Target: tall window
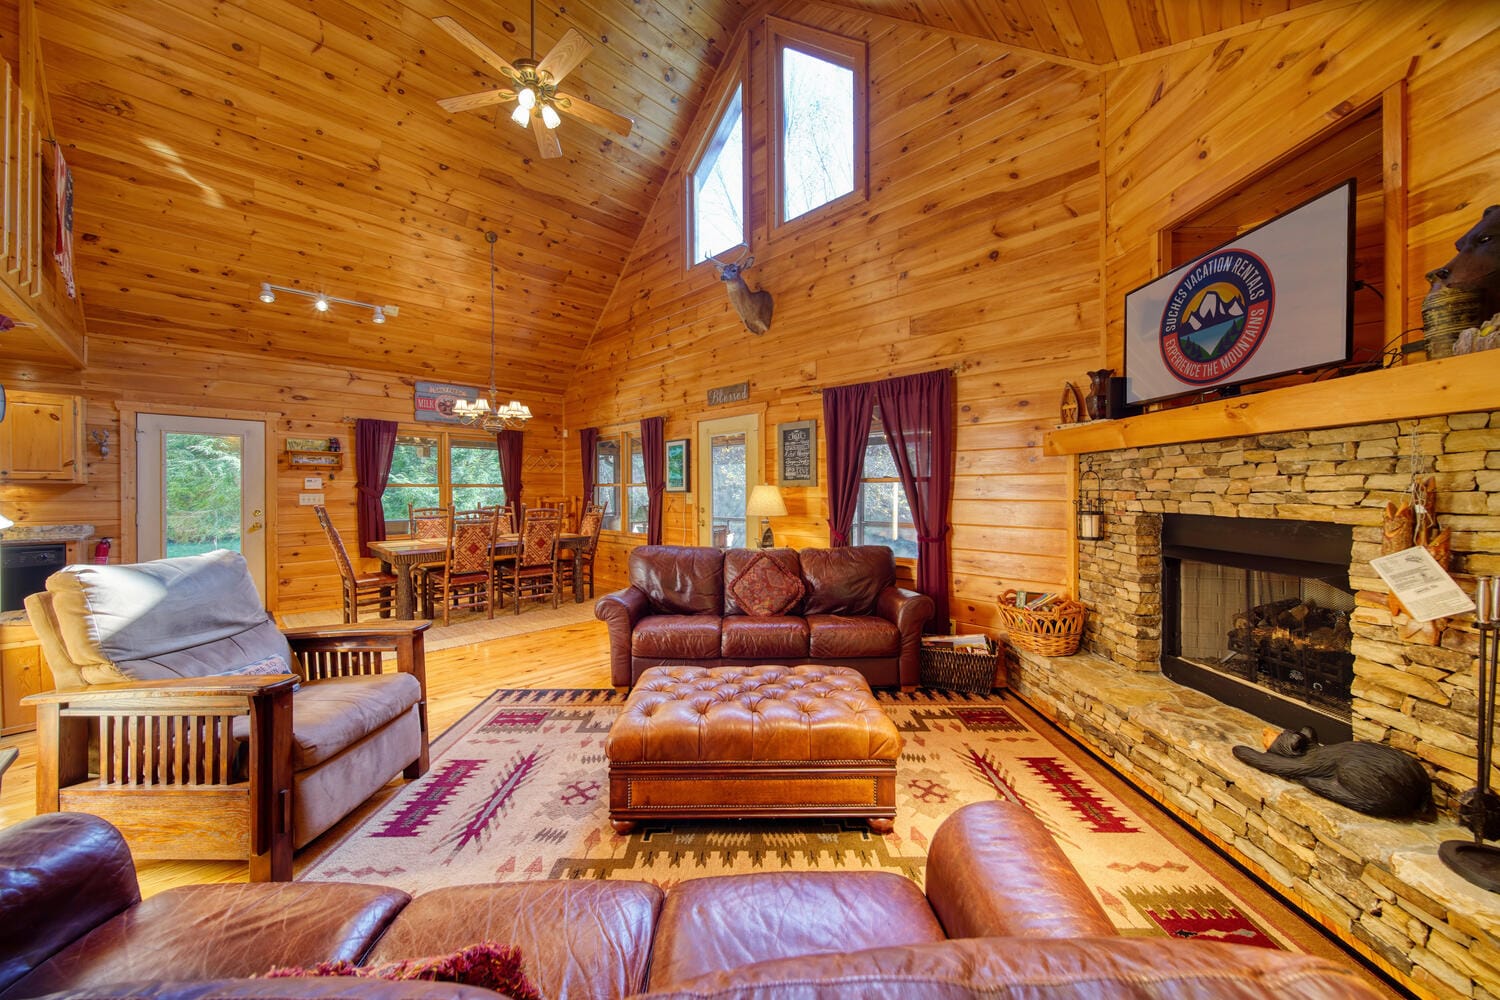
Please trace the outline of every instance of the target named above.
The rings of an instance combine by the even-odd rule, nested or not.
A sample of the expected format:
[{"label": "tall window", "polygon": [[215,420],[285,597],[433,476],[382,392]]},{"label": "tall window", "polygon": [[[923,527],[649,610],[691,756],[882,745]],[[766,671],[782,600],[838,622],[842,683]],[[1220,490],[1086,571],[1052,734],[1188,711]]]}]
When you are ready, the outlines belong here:
[{"label": "tall window", "polygon": [[392,458],[391,474],[381,500],[388,534],[407,533],[409,507],[452,506],[462,509],[503,504],[506,499],[500,476],[497,445],[494,439],[459,438],[442,431],[429,434],[403,434],[398,436]]},{"label": "tall window", "polygon": [[776,226],[786,224],[822,207],[867,198],[866,56],[864,44],[776,18],[766,19],[771,28],[773,74],[771,128],[771,162]]},{"label": "tall window", "polygon": [[865,450],[864,471],[852,535],[854,544],[887,545],[897,558],[917,558],[916,532],[912,515],[899,477],[899,473],[876,406]]},{"label": "tall window", "polygon": [[600,434],[595,445],[595,502],[605,507],[602,529],[645,535],[647,531],[649,493],[645,481],[645,467],[640,435],[622,432],[611,435]]},{"label": "tall window", "polygon": [[746,224],[746,184],[743,101],[744,85],[741,79],[733,84],[715,125],[698,155],[690,175],[688,201],[692,246],[691,265],[748,243]]}]

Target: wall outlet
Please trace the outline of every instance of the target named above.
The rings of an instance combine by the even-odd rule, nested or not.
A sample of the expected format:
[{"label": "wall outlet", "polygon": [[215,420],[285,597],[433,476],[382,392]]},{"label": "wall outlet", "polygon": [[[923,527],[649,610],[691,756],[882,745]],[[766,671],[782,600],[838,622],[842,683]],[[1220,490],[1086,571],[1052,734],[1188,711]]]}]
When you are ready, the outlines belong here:
[{"label": "wall outlet", "polygon": [[320,493],[300,493],[298,501],[300,506],[316,506],[324,503],[324,494]]},{"label": "wall outlet", "polygon": [[321,490],[323,486],[322,476],[310,476],[303,479],[303,488],[307,490]]}]

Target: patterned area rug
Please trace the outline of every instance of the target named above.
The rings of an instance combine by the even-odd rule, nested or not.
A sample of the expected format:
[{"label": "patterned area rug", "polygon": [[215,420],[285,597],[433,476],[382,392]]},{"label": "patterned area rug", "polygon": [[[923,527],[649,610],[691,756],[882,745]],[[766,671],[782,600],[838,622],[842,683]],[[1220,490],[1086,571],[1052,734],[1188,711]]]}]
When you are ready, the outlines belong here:
[{"label": "patterned area rug", "polygon": [[1088,774],[1065,749],[1028,725],[1005,698],[923,690],[910,694],[880,692],[879,699],[906,739],[898,770],[896,830],[882,838],[858,822],[765,820],[643,823],[630,836],[617,835],[608,823],[605,737],[625,697],[612,690],[499,690],[435,742],[433,765],[298,878],[381,883],[415,892],[447,885],[546,878],[630,878],[669,886],[692,877],[763,870],[870,869],[893,871],[922,882],[928,841],[943,818],[963,803],[999,797],[1021,803],[1042,819],[1124,934],[1214,938],[1269,947],[1297,947],[1290,937]]}]

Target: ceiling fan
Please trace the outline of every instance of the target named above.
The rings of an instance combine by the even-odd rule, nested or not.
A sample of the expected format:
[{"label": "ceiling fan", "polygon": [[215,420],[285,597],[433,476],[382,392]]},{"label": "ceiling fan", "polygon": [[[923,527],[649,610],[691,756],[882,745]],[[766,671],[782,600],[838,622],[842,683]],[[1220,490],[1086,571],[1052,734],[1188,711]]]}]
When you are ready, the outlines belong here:
[{"label": "ceiling fan", "polygon": [[627,137],[633,128],[632,120],[559,90],[561,80],[588,55],[593,46],[578,30],[570,28],[539,63],[535,58],[535,0],[531,5],[531,57],[508,61],[451,17],[441,16],[433,18],[435,23],[508,80],[508,86],[439,100],[438,104],[450,113],[468,111],[516,100],[517,104],[510,118],[519,125],[532,128],[543,158],[557,158],[563,154],[555,130],[560,123],[559,111]]}]

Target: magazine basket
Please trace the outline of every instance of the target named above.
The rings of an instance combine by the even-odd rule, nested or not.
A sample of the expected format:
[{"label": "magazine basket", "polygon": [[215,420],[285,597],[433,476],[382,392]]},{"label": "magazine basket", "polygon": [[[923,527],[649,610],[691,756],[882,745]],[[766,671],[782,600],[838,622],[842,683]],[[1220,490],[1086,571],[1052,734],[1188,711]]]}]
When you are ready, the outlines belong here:
[{"label": "magazine basket", "polygon": [[968,650],[923,646],[919,650],[920,684],[924,687],[973,693],[989,693],[995,685],[1002,647],[995,640],[986,638],[986,650],[974,649]]},{"label": "magazine basket", "polygon": [[1071,655],[1077,651],[1081,640],[1086,613],[1086,606],[1070,598],[1061,598],[1040,609],[1017,608],[1012,592],[1001,597],[998,608],[1001,617],[1006,626],[1010,643],[1018,648],[1042,655],[1056,656]]}]

